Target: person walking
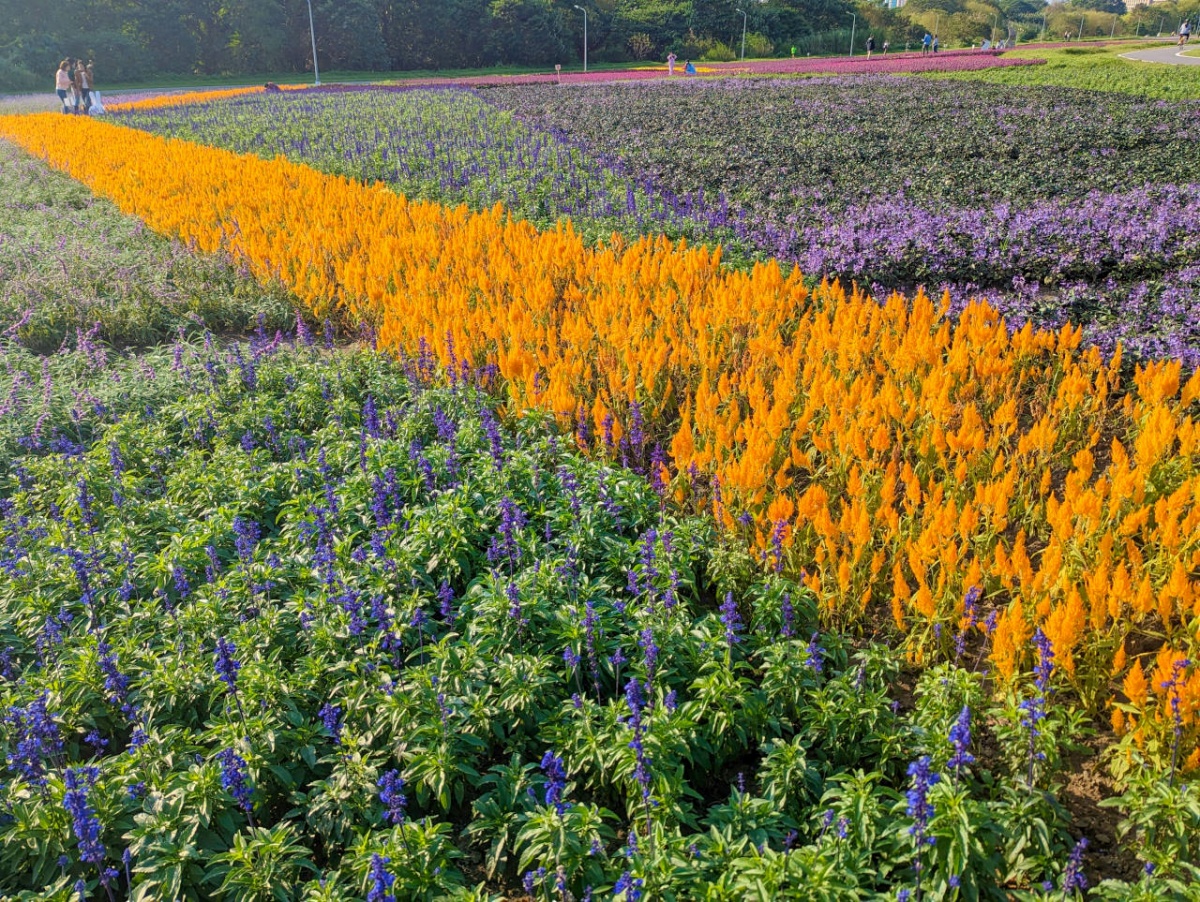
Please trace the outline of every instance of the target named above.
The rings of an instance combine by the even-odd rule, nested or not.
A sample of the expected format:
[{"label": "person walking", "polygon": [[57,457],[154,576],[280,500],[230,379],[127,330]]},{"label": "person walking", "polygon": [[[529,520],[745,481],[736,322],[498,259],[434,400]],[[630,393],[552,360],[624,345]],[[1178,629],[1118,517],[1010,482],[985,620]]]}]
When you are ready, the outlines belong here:
[{"label": "person walking", "polygon": [[934,36],[932,40],[932,52],[936,54],[939,49],[939,44],[937,36]]},{"label": "person walking", "polygon": [[92,105],[91,96],[91,89],[92,87],[89,70],[81,59],[76,61],[75,82],[80,100],[81,111],[85,114],[89,113]]},{"label": "person walking", "polygon": [[677,57],[672,51],[667,57],[668,75],[673,77]]},{"label": "person walking", "polygon": [[888,40],[884,40],[882,47],[882,55],[885,57],[890,48],[890,44]]},{"label": "person walking", "polygon": [[875,40],[873,35],[868,37],[866,43],[867,59],[870,60],[872,56],[875,46]]},{"label": "person walking", "polygon": [[931,49],[932,37],[927,31],[922,39],[922,54],[928,54]]},{"label": "person walking", "polygon": [[65,115],[70,112],[70,104],[68,99],[72,89],[72,81],[70,76],[68,60],[62,60],[56,73],[56,93],[62,104],[62,111]]}]

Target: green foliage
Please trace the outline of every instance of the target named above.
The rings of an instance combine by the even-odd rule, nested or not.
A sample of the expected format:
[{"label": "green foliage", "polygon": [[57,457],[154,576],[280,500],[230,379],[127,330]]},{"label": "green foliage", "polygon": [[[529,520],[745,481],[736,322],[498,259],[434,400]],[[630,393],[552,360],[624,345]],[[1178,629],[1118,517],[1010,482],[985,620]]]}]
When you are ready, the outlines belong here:
[{"label": "green foliage", "polygon": [[6,142],[0,142],[0,203],[5,211],[5,234],[0,246],[0,318],[7,336],[36,351],[50,353],[65,344],[77,344],[83,335],[118,347],[158,343],[181,331],[195,336],[206,330],[248,332],[259,322],[272,331],[295,322],[291,303],[282,288],[264,288],[221,258],[200,256],[145,229],[140,221],[120,213],[111,203],[93,197],[86,187],[62,173],[54,172]]},{"label": "green foliage", "polygon": [[1050,86],[1133,95],[1157,100],[1178,101],[1200,99],[1200,67],[1139,62],[1122,58],[1118,55],[1129,47],[1107,48],[1098,52],[1079,53],[1093,48],[1068,47],[1063,49],[1018,51],[1016,56],[1045,59],[1045,65],[941,74],[931,77],[984,82],[1015,87]]},{"label": "green foliage", "polygon": [[[978,726],[998,720],[975,676],[948,664],[919,683],[912,713],[897,712],[889,699],[900,672],[893,652],[821,633],[807,591],[775,574],[744,572],[731,535],[716,543],[709,520],[668,515],[643,477],[576,452],[540,417],[491,426],[488,395],[470,385],[430,388],[428,363],[274,342],[260,336],[250,345],[183,344],[128,361],[68,350],[47,371],[107,402],[43,421],[43,440],[28,440],[43,412],[19,404],[7,418],[14,458],[0,486],[0,645],[8,678],[0,686],[7,814],[0,822],[0,892],[54,894],[97,873],[80,859],[64,798],[63,767],[92,761],[99,775],[89,794],[116,889],[126,899],[363,899],[379,855],[398,899],[485,898],[496,888],[511,896],[526,874],[545,899],[560,879],[575,898],[616,885],[626,871],[656,898],[865,898],[909,883],[913,856],[904,765],[922,749],[944,761],[947,724],[962,703],[978,707]],[[970,899],[1057,878],[1069,840],[1054,797],[1026,788],[1023,773],[995,773],[977,764],[935,784],[923,886],[948,899],[952,877]],[[26,730],[22,716],[41,697],[62,747],[39,758],[44,786],[10,757]],[[231,747],[246,761],[247,811],[240,805],[215,753]],[[393,769],[403,776],[406,807],[389,823],[378,784]],[[212,670],[217,637],[234,642],[239,667],[232,687]],[[8,345],[5,373],[41,372],[38,358]],[[714,611],[714,573],[731,589],[737,617]],[[547,750],[563,758],[559,802],[548,796]],[[1182,861],[1186,829],[1151,840]],[[637,732],[625,687],[632,676],[643,686]],[[481,860],[485,887],[468,888],[468,856]],[[1191,808],[1165,799],[1159,809],[1179,818]],[[259,525],[248,546],[238,536],[247,520]],[[119,853],[130,850],[129,885]]]}]

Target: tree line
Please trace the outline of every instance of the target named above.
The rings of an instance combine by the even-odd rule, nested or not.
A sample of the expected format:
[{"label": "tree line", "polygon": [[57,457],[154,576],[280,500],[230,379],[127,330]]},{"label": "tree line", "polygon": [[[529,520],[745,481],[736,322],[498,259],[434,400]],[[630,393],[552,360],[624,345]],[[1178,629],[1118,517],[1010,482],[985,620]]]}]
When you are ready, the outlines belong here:
[{"label": "tree line", "polygon": [[[474,68],[501,65],[528,66],[577,65],[582,54],[584,18],[577,6],[587,8],[589,58],[596,61],[661,60],[671,51],[683,58],[719,58],[740,50],[744,9],[749,55],[785,53],[800,40],[845,26],[854,7],[848,0],[312,0],[319,67],[327,71],[389,71]],[[96,59],[99,83],[128,82],[164,76],[255,75],[312,72],[312,57],[306,0],[55,0],[0,0],[0,90],[42,89],[59,61],[66,56]]]}]

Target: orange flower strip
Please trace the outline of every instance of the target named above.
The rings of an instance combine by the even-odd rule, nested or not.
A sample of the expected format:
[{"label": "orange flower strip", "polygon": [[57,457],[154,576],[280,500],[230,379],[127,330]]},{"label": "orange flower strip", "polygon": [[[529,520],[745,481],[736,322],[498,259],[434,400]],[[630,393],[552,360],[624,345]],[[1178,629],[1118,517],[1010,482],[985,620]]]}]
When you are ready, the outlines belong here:
[{"label": "orange flower strip", "polygon": [[[163,94],[123,103],[108,104],[108,109],[112,112],[120,112],[132,110],[141,110],[158,109],[189,104],[194,104],[246,95],[261,93],[265,91],[265,86],[252,86],[254,87],[219,89]],[[309,85],[279,85],[280,90],[291,91],[307,89]]]},{"label": "orange flower strip", "polygon": [[[1030,664],[1032,630],[1040,625],[1053,644],[1057,662],[1091,705],[1105,700],[1110,683],[1155,663],[1124,658],[1129,634],[1165,635],[1172,649],[1196,650],[1200,590],[1200,377],[1169,361],[1145,366],[1125,385],[1119,362],[1081,348],[1078,329],[1010,331],[993,309],[978,303],[954,322],[927,296],[876,300],[831,283],[808,289],[800,275],[770,263],[742,273],[721,267],[720,252],[651,238],[590,248],[567,226],[541,233],[498,208],[480,213],[409,201],[384,187],[328,176],[282,159],[265,161],[82,119],[45,115],[0,119],[0,133],[78,178],[154,228],[207,252],[228,251],[262,280],[279,279],[319,316],[335,312],[376,325],[382,347],[413,352],[423,341],[448,364],[453,356],[499,368],[511,413],[534,407],[554,412],[566,427],[583,417],[598,432],[608,420],[618,437],[635,399],[658,429],[677,475],[694,468],[713,479],[712,512],[730,527],[736,513],[749,512],[761,551],[779,528],[791,567],[805,570],[827,616],[844,623],[881,610],[906,634],[914,659],[945,652],[962,620],[964,591],[979,584],[987,606],[1001,608],[991,640],[996,671],[1006,678]],[[674,486],[686,501],[690,481],[679,475]]]}]

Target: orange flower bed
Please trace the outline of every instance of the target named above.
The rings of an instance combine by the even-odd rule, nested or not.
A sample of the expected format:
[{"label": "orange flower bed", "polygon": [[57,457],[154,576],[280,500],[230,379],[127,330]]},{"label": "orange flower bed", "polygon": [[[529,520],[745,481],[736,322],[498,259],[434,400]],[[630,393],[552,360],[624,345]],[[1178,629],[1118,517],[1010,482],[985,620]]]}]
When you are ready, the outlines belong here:
[{"label": "orange flower bed", "polygon": [[[265,92],[263,85],[254,87],[205,90],[162,95],[124,103],[108,104],[109,112],[120,112],[132,110],[143,110],[158,109],[181,105],[205,103],[211,101]],[[279,85],[281,91],[305,90],[309,85]]]},{"label": "orange flower bed", "polygon": [[[998,614],[991,640],[994,671],[1007,680],[1032,661],[1031,634],[1039,625],[1053,642],[1056,662],[1089,706],[1111,701],[1114,684],[1142,696],[1114,710],[1114,726],[1131,735],[1171,729],[1168,696],[1158,676],[1178,656],[1196,651],[1200,589],[1200,372],[1188,376],[1172,361],[1143,366],[1126,385],[1118,362],[1081,348],[1078,330],[1010,332],[992,309],[975,304],[955,323],[928,297],[875,299],[830,283],[807,289],[801,275],[767,263],[746,274],[721,268],[719,252],[651,238],[590,248],[567,225],[543,234],[497,208],[481,213],[409,201],[380,185],[364,185],[281,160],[265,161],[73,117],[43,115],[0,119],[0,133],[71,174],[154,228],[207,252],[228,251],[262,280],[279,279],[320,317],[334,312],[377,325],[381,346],[413,352],[423,340],[448,364],[453,356],[498,366],[511,411],[545,408],[570,427],[582,414],[598,431],[610,415],[618,435],[636,399],[667,444],[677,474],[695,466],[721,487],[712,511],[731,528],[734,512],[750,512],[760,551],[780,532],[793,570],[804,569],[830,623],[862,623],[864,612],[888,612],[914,662],[949,652],[968,588],[978,585]],[[1200,706],[1200,674],[1194,668],[1179,689],[1184,722],[1194,738]],[[1133,635],[1153,637],[1162,654],[1134,656]],[[687,478],[677,478],[679,497],[686,502]]]}]

